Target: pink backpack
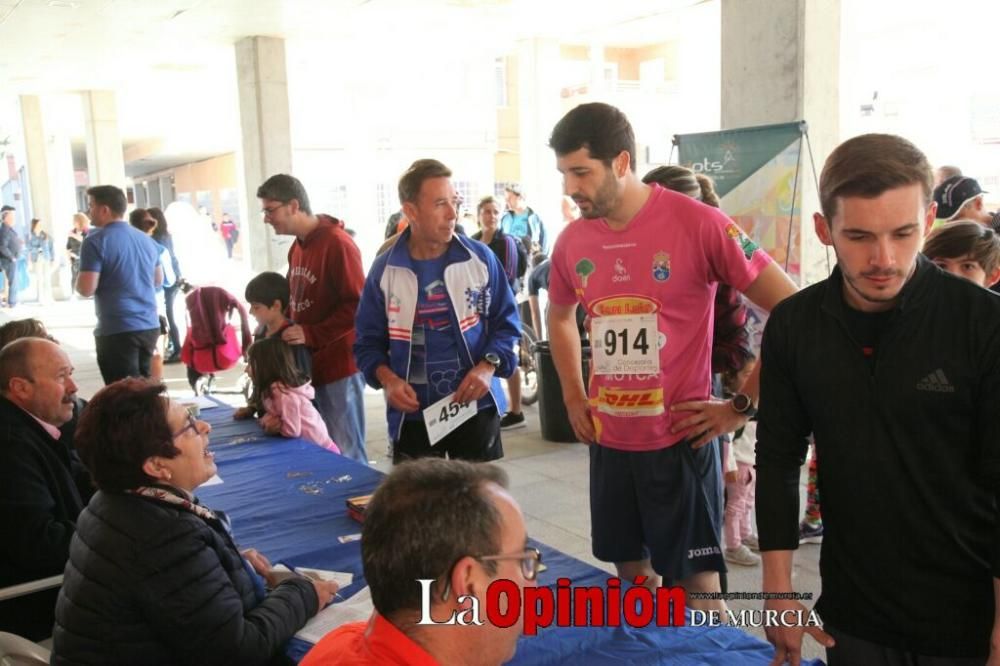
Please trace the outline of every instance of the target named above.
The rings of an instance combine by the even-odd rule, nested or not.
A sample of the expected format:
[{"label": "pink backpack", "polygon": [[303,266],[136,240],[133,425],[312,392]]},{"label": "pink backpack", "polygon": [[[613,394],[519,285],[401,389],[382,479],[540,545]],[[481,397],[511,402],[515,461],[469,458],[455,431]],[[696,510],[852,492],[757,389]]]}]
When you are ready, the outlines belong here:
[{"label": "pink backpack", "polygon": [[[186,305],[190,320],[190,325],[181,350],[181,357],[184,364],[202,374],[210,374],[231,368],[244,355],[252,340],[247,314],[241,303],[227,291],[218,287],[202,287],[194,290],[186,296]],[[229,320],[234,310],[240,313],[242,333],[242,346],[237,339],[236,330]]]}]

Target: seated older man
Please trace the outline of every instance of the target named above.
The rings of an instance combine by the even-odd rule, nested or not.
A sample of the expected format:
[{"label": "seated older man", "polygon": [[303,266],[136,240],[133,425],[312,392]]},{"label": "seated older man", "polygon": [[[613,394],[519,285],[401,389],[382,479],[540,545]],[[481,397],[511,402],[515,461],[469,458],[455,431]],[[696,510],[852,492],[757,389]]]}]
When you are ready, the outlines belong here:
[{"label": "seated older man", "polygon": [[[76,521],[87,498],[81,496],[77,480],[86,473],[73,451],[68,446],[59,428],[72,419],[77,388],[72,378],[73,368],[67,355],[54,343],[46,339],[29,337],[16,340],[0,349],[0,530],[4,544],[0,551],[0,588],[63,573]],[[0,603],[0,629],[34,639],[45,638],[51,634],[57,589]]]},{"label": "seated older man", "polygon": [[[522,587],[534,586],[540,563],[540,553],[528,545],[523,514],[507,490],[506,473],[493,465],[427,458],[397,465],[376,492],[367,509],[362,532],[362,557],[375,611],[369,621],[346,624],[325,636],[306,656],[300,666],[348,666],[394,664],[420,665],[470,663],[496,666],[513,658],[522,623],[504,629],[493,625],[484,617],[482,626],[445,624],[449,618],[469,607],[465,595],[478,598],[485,615],[486,588],[496,579],[507,579]],[[430,617],[437,625],[420,624],[424,590],[418,580],[430,580]]]}]

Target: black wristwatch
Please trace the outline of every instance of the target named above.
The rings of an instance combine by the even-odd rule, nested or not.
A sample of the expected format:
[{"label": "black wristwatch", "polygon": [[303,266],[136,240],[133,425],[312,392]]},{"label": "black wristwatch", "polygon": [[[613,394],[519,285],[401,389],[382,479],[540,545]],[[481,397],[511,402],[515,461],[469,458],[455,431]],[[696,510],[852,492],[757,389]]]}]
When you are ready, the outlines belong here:
[{"label": "black wristwatch", "polygon": [[483,360],[493,366],[494,371],[498,370],[501,365],[501,360],[499,356],[495,353],[491,353],[484,354]]},{"label": "black wristwatch", "polygon": [[741,393],[737,393],[733,395],[730,403],[734,411],[744,415],[748,418],[751,418],[757,415],[758,410],[754,407],[752,399],[748,395]]}]

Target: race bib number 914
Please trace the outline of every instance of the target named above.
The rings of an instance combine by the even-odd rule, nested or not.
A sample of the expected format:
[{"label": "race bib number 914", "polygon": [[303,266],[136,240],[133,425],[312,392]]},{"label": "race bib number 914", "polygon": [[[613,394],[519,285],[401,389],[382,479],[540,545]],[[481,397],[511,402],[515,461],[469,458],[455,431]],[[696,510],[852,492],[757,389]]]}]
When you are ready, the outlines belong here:
[{"label": "race bib number 914", "polygon": [[621,315],[597,317],[592,320],[592,341],[594,372],[599,375],[658,375],[660,369],[659,360],[657,314],[644,314],[642,315]]}]

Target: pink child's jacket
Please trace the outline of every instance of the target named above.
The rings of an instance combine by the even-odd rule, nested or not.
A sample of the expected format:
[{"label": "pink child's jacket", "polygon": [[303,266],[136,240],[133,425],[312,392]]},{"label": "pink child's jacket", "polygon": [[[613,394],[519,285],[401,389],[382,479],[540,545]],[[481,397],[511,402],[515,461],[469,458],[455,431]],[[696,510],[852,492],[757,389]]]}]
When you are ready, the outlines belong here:
[{"label": "pink child's jacket", "polygon": [[293,388],[276,381],[271,387],[270,396],[263,399],[264,407],[267,413],[278,417],[281,422],[280,434],[286,437],[301,437],[336,453],[340,453],[340,449],[329,436],[327,428],[321,416],[311,402],[314,396],[314,390],[309,382]]}]

